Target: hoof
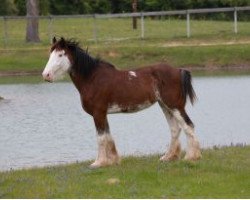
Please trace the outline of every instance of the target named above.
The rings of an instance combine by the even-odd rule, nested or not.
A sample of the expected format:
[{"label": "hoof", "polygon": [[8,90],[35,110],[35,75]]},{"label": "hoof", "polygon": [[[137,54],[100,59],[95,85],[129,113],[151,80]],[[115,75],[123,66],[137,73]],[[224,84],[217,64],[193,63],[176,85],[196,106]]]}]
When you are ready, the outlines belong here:
[{"label": "hoof", "polygon": [[194,155],[188,155],[186,154],[184,158],[184,160],[189,161],[196,161],[202,158],[202,156],[200,152]]},{"label": "hoof", "polygon": [[179,156],[175,155],[170,156],[168,155],[163,155],[160,159],[160,161],[167,162],[174,161],[179,159]]},{"label": "hoof", "polygon": [[89,166],[89,167],[93,169],[103,167],[109,166],[116,165],[120,164],[120,159],[118,156],[116,159],[112,160],[104,161],[106,160],[102,161],[99,161],[97,160]]},{"label": "hoof", "polygon": [[96,161],[90,165],[89,168],[94,169],[102,167],[104,167],[104,165]]},{"label": "hoof", "polygon": [[171,145],[170,149],[160,158],[160,161],[162,161],[166,162],[178,160],[180,158],[181,150],[181,146],[179,142],[180,141],[176,141],[176,143]]}]

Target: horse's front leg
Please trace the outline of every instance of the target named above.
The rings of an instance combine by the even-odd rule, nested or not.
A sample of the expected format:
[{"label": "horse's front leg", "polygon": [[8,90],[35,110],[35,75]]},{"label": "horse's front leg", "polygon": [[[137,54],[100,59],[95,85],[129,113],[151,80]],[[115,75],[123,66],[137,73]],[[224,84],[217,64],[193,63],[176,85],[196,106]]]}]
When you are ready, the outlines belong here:
[{"label": "horse's front leg", "polygon": [[94,163],[91,164],[91,167],[101,167],[115,164],[119,164],[120,159],[119,158],[114,141],[111,135],[109,128],[109,126],[106,114],[98,114],[100,113],[93,115],[97,134],[98,150],[98,154],[96,159]]}]

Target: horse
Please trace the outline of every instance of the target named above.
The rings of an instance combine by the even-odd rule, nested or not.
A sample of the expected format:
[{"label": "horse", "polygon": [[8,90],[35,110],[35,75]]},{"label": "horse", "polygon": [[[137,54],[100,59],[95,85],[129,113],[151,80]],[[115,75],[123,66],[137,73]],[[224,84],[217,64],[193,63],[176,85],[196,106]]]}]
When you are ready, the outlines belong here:
[{"label": "horse", "polygon": [[196,95],[192,85],[192,79],[190,71],[184,69],[172,67],[165,63],[161,63],[138,68],[131,70],[119,70],[113,65],[98,57],[91,56],[88,51],[81,48],[78,42],[72,39],[64,39],[62,36],[59,40],[54,37],[52,41],[52,45],[50,49],[50,56],[42,75],[45,81],[52,82],[60,79],[68,73],[79,93],[83,110],[93,117],[94,122],[97,134],[98,152],[97,159],[89,166],[94,168],[118,164],[120,163],[120,158],[114,141],[111,135],[108,121],[107,114],[120,113],[131,113],[139,111],[149,107],[157,102],[162,110],[169,125],[171,134],[171,141],[166,153],[159,159],[162,161],[172,161],[180,158],[181,148],[179,137],[181,130],[184,130],[187,137],[187,148],[184,160],[197,160],[201,158],[200,146],[194,131],[194,125],[184,109],[188,98],[192,104],[196,99]]}]

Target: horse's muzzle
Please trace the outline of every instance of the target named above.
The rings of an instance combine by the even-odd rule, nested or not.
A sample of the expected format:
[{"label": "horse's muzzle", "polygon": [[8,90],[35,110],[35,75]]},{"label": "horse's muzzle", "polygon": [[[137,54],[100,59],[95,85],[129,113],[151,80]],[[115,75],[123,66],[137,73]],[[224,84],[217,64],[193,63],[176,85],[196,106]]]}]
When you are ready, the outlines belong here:
[{"label": "horse's muzzle", "polygon": [[53,80],[52,77],[50,73],[43,73],[42,75],[44,80],[50,82],[50,83],[54,81]]}]

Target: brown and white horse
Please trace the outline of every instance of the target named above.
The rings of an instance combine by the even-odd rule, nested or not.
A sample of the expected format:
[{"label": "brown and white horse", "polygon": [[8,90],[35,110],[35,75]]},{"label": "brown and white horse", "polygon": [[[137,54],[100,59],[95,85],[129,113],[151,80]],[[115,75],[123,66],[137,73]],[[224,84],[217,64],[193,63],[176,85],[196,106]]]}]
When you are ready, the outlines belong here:
[{"label": "brown and white horse", "polygon": [[171,143],[169,148],[165,154],[159,160],[166,161],[176,160],[180,158],[181,149],[179,139],[181,128],[186,133],[188,144],[186,154],[184,159],[191,160],[198,160],[201,156],[199,143],[194,132],[194,126],[185,110],[185,104],[188,97],[193,104],[196,96],[191,83],[191,75],[189,71],[182,69],[173,68],[166,64],[158,64],[132,70],[118,70],[113,65],[98,58],[91,57],[88,52],[80,48],[77,42],[62,38],[57,41],[55,37],[50,52],[50,57],[42,75],[46,81],[52,82],[60,78],[65,74],[68,73],[80,94],[81,101],[83,109],[93,117],[97,133],[98,147],[98,155],[95,161],[91,166],[96,167],[105,166],[119,163],[120,160],[116,148],[114,141],[111,135],[107,118],[107,114],[116,113],[130,113],[139,111],[148,107],[158,102],[163,112],[170,127],[171,135]]}]

